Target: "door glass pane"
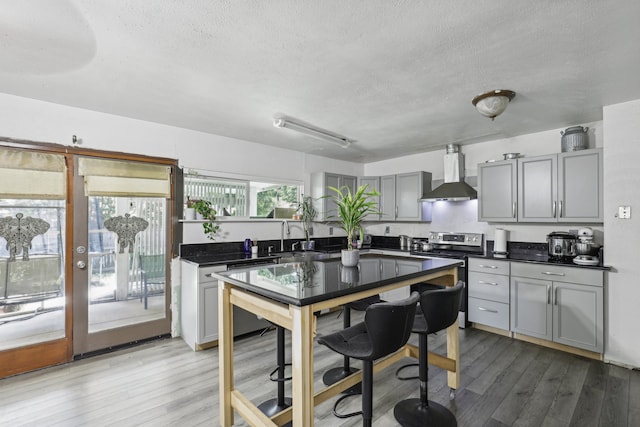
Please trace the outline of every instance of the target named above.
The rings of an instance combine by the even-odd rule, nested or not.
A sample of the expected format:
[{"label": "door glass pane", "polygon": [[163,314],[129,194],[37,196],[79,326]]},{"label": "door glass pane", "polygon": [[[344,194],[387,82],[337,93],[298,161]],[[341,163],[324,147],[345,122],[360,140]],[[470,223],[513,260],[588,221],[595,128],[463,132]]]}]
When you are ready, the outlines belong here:
[{"label": "door glass pane", "polygon": [[166,256],[166,200],[162,198],[142,198],[99,196],[90,196],[89,201],[89,255],[88,259],[89,289],[89,329],[89,333],[165,318],[166,278],[165,264]]},{"label": "door glass pane", "polygon": [[0,351],[65,337],[65,305],[64,248],[65,200],[0,199]]}]

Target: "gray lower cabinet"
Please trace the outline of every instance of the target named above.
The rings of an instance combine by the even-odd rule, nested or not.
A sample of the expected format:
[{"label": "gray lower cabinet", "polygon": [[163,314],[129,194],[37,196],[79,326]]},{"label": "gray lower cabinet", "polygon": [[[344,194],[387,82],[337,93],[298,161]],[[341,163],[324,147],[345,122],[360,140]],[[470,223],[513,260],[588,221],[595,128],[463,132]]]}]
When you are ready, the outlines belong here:
[{"label": "gray lower cabinet", "polygon": [[511,331],[599,353],[604,352],[603,313],[603,271],[568,267],[521,263],[512,263],[510,287],[511,299]]},{"label": "gray lower cabinet", "polygon": [[468,271],[468,321],[509,331],[509,283],[510,261],[489,260],[470,258],[467,265]]}]

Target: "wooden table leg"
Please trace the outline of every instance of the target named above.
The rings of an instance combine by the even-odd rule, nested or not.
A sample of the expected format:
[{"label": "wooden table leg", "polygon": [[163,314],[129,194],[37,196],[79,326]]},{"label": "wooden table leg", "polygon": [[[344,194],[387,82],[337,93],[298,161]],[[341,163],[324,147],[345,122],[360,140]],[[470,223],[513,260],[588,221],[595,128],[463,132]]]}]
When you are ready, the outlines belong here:
[{"label": "wooden table leg", "polygon": [[219,281],[218,290],[218,320],[219,338],[218,342],[219,348],[219,387],[220,425],[223,427],[231,427],[234,423],[234,412],[231,402],[231,392],[234,388],[233,379],[233,312],[230,300],[230,288],[223,281]]},{"label": "wooden table leg", "polygon": [[[456,367],[455,372],[447,371],[448,385],[451,389],[458,389],[460,382],[460,362],[459,339],[459,327],[457,319],[456,322],[447,329],[447,357],[450,359],[455,360],[455,365]],[[458,270],[456,268],[452,270],[453,276],[453,287],[458,281]]]},{"label": "wooden table leg", "polygon": [[293,412],[292,416],[293,426],[310,427],[314,425],[314,383],[313,356],[313,328],[314,324],[313,313],[310,306],[292,306],[290,308],[293,320],[292,341],[292,382]]}]

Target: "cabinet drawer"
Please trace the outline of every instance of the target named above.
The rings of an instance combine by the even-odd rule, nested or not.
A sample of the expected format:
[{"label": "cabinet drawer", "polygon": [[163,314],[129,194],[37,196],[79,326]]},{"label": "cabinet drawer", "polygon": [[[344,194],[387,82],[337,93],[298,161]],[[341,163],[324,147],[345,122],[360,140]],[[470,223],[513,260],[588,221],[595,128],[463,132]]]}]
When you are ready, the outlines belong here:
[{"label": "cabinet drawer", "polygon": [[468,273],[468,296],[479,298],[505,303],[509,303],[509,276],[498,275],[485,273],[473,272]]},{"label": "cabinet drawer", "polygon": [[468,261],[468,271],[472,271],[504,275],[509,275],[510,269],[510,262],[491,259],[469,258]]},{"label": "cabinet drawer", "polygon": [[468,314],[469,321],[505,330],[509,330],[509,304],[502,303],[469,297]]},{"label": "cabinet drawer", "polygon": [[576,283],[594,286],[603,286],[603,271],[576,267],[568,267],[560,266],[512,262],[511,275],[513,276],[572,283]]},{"label": "cabinet drawer", "polygon": [[202,267],[199,267],[198,272],[198,279],[199,283],[215,281],[218,281],[208,275],[213,272],[222,272],[227,270],[226,265],[218,265]]}]

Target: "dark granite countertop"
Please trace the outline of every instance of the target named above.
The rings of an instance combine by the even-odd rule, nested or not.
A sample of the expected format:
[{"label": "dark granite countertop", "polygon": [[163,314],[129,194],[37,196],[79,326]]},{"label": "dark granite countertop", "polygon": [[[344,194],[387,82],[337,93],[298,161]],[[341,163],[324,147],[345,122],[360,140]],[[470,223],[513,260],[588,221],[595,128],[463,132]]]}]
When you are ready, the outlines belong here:
[{"label": "dark granite countertop", "polygon": [[572,258],[554,259],[549,257],[547,252],[531,251],[513,251],[506,256],[494,256],[493,252],[488,252],[484,254],[473,255],[469,255],[469,257],[478,258],[511,261],[542,264],[551,265],[557,265],[570,267],[603,270],[610,270],[611,266],[601,265],[581,265],[574,263]]}]

